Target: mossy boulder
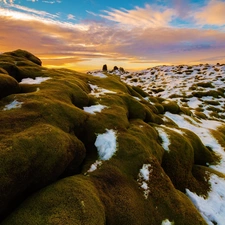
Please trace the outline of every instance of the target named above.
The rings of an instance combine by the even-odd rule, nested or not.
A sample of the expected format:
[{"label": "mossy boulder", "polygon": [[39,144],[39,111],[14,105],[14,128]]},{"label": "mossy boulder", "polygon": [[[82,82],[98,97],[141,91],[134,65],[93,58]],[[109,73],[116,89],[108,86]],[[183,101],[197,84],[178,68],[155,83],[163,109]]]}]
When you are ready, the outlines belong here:
[{"label": "mossy boulder", "polygon": [[16,50],[12,52],[8,52],[4,53],[4,54],[17,57],[19,58],[23,58],[28,60],[36,64],[41,66],[42,64],[41,60],[37,57],[31,53],[25,50],[17,49],[19,50]]},{"label": "mossy boulder", "polygon": [[73,224],[100,225],[104,225],[106,220],[105,215],[105,210],[104,206],[98,196],[98,191],[93,184],[86,177],[82,176],[78,176],[74,177],[69,177],[61,180],[43,189],[29,198],[21,205],[19,209],[14,212],[9,218],[5,220],[2,224],[8,225],[13,224],[21,225],[28,224],[26,225],[37,224],[47,224],[51,225],[60,224],[64,224],[69,225]]},{"label": "mossy boulder", "polygon": [[0,68],[1,68],[6,71],[7,71],[7,73],[19,82],[21,81],[20,76],[19,70],[17,66],[16,67],[15,63],[11,62],[4,62],[0,61]]},{"label": "mossy boulder", "polygon": [[161,103],[164,108],[164,110],[172,113],[176,114],[180,112],[180,108],[176,102],[167,100],[165,101],[164,101]]},{"label": "mossy boulder", "polygon": [[18,93],[20,90],[20,88],[18,82],[12,77],[6,74],[4,74],[0,73],[0,99],[9,95],[12,94]]},{"label": "mossy boulder", "polygon": [[32,192],[37,190],[56,180],[65,170],[71,162],[74,162],[77,168],[82,162],[85,155],[85,149],[83,144],[75,137],[65,133],[58,128],[45,124],[39,124],[29,128],[14,135],[13,135],[0,142],[1,150],[0,154],[1,166],[0,171],[1,193],[5,193],[0,195],[0,210],[1,214],[4,213],[7,208],[14,207],[17,201],[16,200],[28,192]]}]

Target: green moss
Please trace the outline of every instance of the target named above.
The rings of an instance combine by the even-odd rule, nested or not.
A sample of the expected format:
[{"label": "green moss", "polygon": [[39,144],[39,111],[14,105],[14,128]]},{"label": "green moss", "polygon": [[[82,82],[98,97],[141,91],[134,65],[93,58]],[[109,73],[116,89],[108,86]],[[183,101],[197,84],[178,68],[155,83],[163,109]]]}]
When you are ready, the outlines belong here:
[{"label": "green moss", "polygon": [[9,95],[12,94],[18,93],[20,90],[20,88],[18,82],[12,77],[6,74],[1,74],[0,72],[0,90],[1,88],[0,95],[0,99]]},{"label": "green moss", "polygon": [[162,104],[156,103],[154,105],[157,109],[160,114],[163,114],[164,112],[164,108]]},{"label": "green moss", "polygon": [[169,152],[165,151],[165,153],[163,157],[162,166],[167,175],[169,176],[173,184],[177,189],[182,191],[184,192],[189,183],[191,178],[191,174],[192,166],[194,162],[194,152],[192,147],[190,144],[183,136],[176,132],[168,129],[166,131],[168,134],[170,138],[171,143],[169,147]]},{"label": "green moss", "polygon": [[181,112],[186,115],[191,116],[192,114],[192,113],[188,108],[184,107],[180,107]]},{"label": "green moss", "polygon": [[139,87],[136,86],[132,87],[132,88],[143,97],[147,97],[150,96]]},{"label": "green moss", "polygon": [[[206,195],[209,189],[204,171],[209,171],[205,163],[216,163],[218,159],[208,148],[204,147],[196,136],[181,129],[186,134],[182,135],[168,128],[168,133],[171,139],[170,152],[166,152],[162,147],[160,138],[154,127],[158,124],[165,124],[165,126],[179,129],[175,123],[168,119],[162,119],[162,114],[167,111],[175,113],[183,112],[190,116],[188,109],[180,108],[175,102],[167,101],[162,98],[149,96],[138,87],[131,87],[121,82],[119,77],[105,73],[107,78],[100,78],[66,69],[49,69],[41,67],[33,57],[20,50],[18,53],[0,55],[1,63],[9,71],[2,69],[4,76],[9,72],[19,80],[28,77],[49,77],[52,78],[40,84],[20,84],[20,93],[7,96],[0,101],[0,176],[0,207],[1,217],[8,216],[2,224],[127,224],[131,225],[142,224],[160,224],[166,217],[176,224],[188,225],[205,223],[189,199],[178,190],[184,191],[186,187],[194,192]],[[115,129],[117,140],[117,151],[110,160],[102,161],[102,165],[93,172],[87,172],[92,164],[98,159],[98,153],[94,143],[98,134],[105,133],[106,129]],[[139,173],[144,163],[151,166],[150,178],[147,182],[149,189],[149,196],[145,198],[140,182]],[[101,112],[91,114],[84,111],[83,107],[98,104],[106,106]],[[115,92],[98,96],[92,94],[91,84]],[[22,103],[22,107],[6,111],[1,111],[4,107],[15,99]],[[222,144],[225,139],[219,130],[220,140]]]},{"label": "green moss", "polygon": [[17,134],[11,136],[1,142],[1,150],[0,165],[1,163],[0,171],[1,193],[0,206],[0,214],[4,213],[11,204],[15,205],[19,203],[15,200],[26,191],[29,192],[36,190],[57,179],[71,162],[75,160],[77,168],[80,165],[84,158],[85,153],[85,149],[82,143],[75,137],[65,133],[55,127],[45,124],[39,124]]},{"label": "green moss", "polygon": [[172,113],[176,114],[180,112],[180,108],[176,102],[165,100],[167,101],[163,101],[162,103],[162,107],[163,106],[165,111],[168,111]]},{"label": "green moss", "polygon": [[6,71],[7,71],[7,73],[18,81],[22,80],[20,79],[19,70],[15,64],[16,63],[10,62],[2,62],[2,60],[0,63],[0,67]]},{"label": "green moss", "polygon": [[51,185],[32,196],[27,200],[11,215],[1,224],[7,225],[12,224],[24,225],[25,224],[29,225],[36,224],[61,225],[82,224],[91,225],[89,224],[98,225],[104,225],[106,220],[105,215],[105,209],[102,203],[99,198],[97,190],[89,180],[83,176],[78,176],[74,177],[70,177],[62,180],[56,183]]},{"label": "green moss", "polygon": [[206,102],[204,103],[211,105],[215,105],[216,106],[221,104],[217,101],[209,100],[207,100],[203,102]]},{"label": "green moss", "polygon": [[29,52],[24,50],[19,49],[17,50],[16,50],[12,52],[7,52],[3,54],[12,56],[26,59],[38,65],[41,65],[42,63],[40,59]]},{"label": "green moss", "polygon": [[205,167],[208,163],[210,164],[214,162],[218,161],[218,157],[215,156],[212,151],[208,151],[210,150],[204,146],[198,136],[194,133],[186,129],[184,134],[185,136],[191,144],[194,150],[194,158],[195,164],[200,165],[204,165]]},{"label": "green moss", "polygon": [[152,88],[151,90],[156,93],[159,93],[164,91],[164,89],[162,88]]},{"label": "green moss", "polygon": [[146,116],[146,111],[144,106],[138,101],[134,99],[129,97],[125,97],[125,99],[124,99],[128,108],[128,118],[131,119],[140,119],[144,120]]},{"label": "green moss", "polygon": [[201,119],[207,119],[207,116],[203,113],[199,111],[196,111],[194,112],[195,116],[196,116]]},{"label": "green moss", "polygon": [[220,96],[224,96],[224,95],[221,91],[215,90],[209,90],[211,91],[201,92],[193,92],[193,96],[200,98],[204,97],[205,96],[211,96],[215,98],[218,98]]},{"label": "green moss", "polygon": [[203,87],[206,88],[214,88],[214,87],[211,82],[200,82],[196,84],[198,85],[197,86]]}]

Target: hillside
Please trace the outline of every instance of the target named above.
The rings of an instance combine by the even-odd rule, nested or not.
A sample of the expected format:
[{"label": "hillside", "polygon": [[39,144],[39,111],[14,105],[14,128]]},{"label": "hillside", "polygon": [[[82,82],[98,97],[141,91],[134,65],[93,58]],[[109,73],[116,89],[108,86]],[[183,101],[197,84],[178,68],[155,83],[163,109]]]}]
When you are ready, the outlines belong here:
[{"label": "hillside", "polygon": [[225,218],[225,136],[224,109],[225,65],[209,65],[169,67],[164,66],[133,73],[118,70],[111,72],[96,71],[86,74],[66,69],[50,69],[43,67],[40,59],[28,52],[21,50],[0,54],[0,216],[2,225],[35,225],[39,224],[60,225],[72,224],[93,225],[119,225],[167,225],[171,224],[184,225],[216,224],[222,225]]}]

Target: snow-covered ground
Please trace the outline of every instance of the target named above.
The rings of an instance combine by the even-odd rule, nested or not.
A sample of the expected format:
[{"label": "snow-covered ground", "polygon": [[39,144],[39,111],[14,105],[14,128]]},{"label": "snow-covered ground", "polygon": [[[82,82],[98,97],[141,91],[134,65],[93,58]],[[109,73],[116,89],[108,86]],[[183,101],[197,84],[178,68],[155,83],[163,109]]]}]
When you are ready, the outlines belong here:
[{"label": "snow-covered ground", "polygon": [[[218,64],[214,65],[204,64],[193,66],[184,65],[176,66],[159,66],[136,72],[127,72],[115,71],[110,73],[119,76],[121,80],[130,85],[139,87],[153,97],[160,97],[169,100],[175,101],[181,107],[187,107],[193,113],[192,117],[182,114],[174,114],[167,112],[164,115],[163,121],[172,120],[180,128],[184,128],[193,132],[198,135],[204,145],[208,147],[220,157],[220,162],[216,165],[208,165],[213,169],[218,172],[225,175],[225,149],[218,141],[214,135],[214,133],[220,126],[225,125],[225,64]],[[209,174],[209,182],[211,189],[207,197],[199,196],[187,189],[186,194],[197,208],[206,222],[210,225],[216,224],[221,225],[225,225],[225,179],[215,174]],[[139,187],[143,190],[146,200],[150,192],[148,185],[151,175],[152,169],[150,164],[144,164],[139,173],[138,178]],[[184,131],[171,127],[167,127],[161,125],[155,128],[162,140],[162,146],[169,154],[170,140],[170,136],[168,133],[168,128],[182,135]],[[164,225],[174,223],[166,219],[161,223]],[[99,90],[97,93],[103,91],[92,85],[92,92]],[[96,71],[91,73],[99,76],[100,72]],[[197,118],[198,113],[201,113],[202,117]],[[136,101],[141,100],[135,96]]]},{"label": "snow-covered ground", "polygon": [[[171,99],[177,102],[179,106],[187,107],[191,109],[194,114],[195,111],[204,113],[209,118],[214,118],[224,120],[225,118],[225,64],[218,64],[214,65],[204,64],[192,66],[185,65],[173,66],[159,66],[135,72],[123,72],[119,70],[109,72],[111,73],[120,76],[120,79],[131,86],[137,86],[141,88],[152,96],[157,97],[161,97],[167,99]],[[102,72],[98,71],[88,73],[99,77]]]},{"label": "snow-covered ground", "polygon": [[137,86],[141,88],[152,96],[165,98],[166,99],[171,99],[177,102],[181,106],[190,108],[193,112],[196,110],[203,113],[208,117],[224,120],[225,118],[225,65],[216,64],[218,65],[200,64],[202,65],[190,66],[185,65],[181,66],[160,66],[136,72],[120,74],[120,79],[132,86]]}]

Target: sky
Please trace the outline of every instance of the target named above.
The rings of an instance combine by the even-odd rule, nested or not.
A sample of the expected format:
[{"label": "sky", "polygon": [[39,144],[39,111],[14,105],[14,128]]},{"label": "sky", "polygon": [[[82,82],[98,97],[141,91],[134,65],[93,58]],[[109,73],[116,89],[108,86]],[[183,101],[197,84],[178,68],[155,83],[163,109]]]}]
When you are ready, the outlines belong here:
[{"label": "sky", "polygon": [[127,70],[144,69],[158,65],[196,64],[205,63],[225,63],[225,0],[158,0],[154,1],[138,0],[59,0],[0,0],[0,52],[6,52],[21,49],[27,50],[40,58],[46,67],[64,67],[81,71],[101,69],[103,64],[107,64],[109,69],[115,66],[122,67]]}]

